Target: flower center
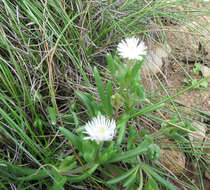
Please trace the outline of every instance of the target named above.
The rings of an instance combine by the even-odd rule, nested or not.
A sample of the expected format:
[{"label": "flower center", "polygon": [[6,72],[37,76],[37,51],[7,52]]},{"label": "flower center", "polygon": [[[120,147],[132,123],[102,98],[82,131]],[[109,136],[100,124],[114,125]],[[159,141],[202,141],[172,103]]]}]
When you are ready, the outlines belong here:
[{"label": "flower center", "polygon": [[100,127],[100,132],[103,133],[105,133],[105,127],[103,126]]},{"label": "flower center", "polygon": [[136,46],[132,45],[130,46],[131,50],[134,50],[136,48],[134,47]]}]

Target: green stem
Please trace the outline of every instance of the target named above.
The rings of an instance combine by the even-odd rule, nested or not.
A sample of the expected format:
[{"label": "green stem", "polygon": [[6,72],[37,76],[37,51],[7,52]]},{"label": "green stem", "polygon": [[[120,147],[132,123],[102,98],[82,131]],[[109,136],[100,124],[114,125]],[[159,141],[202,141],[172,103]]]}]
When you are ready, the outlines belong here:
[{"label": "green stem", "polygon": [[208,80],[210,77],[210,76],[207,77],[202,79],[198,82],[197,83],[186,88],[180,91],[172,96],[169,97],[153,105],[147,107],[135,113],[130,116],[129,115],[129,119],[139,116],[143,115],[144,114],[150,110],[154,107],[156,107],[168,101],[169,101],[174,98],[184,93],[189,90],[193,89],[194,88],[201,83]]},{"label": "green stem", "polygon": [[84,180],[88,177],[98,168],[99,164],[95,164],[94,166],[93,164],[93,167],[80,176],[74,177],[68,177],[68,179],[67,180],[72,183],[79,182]]}]

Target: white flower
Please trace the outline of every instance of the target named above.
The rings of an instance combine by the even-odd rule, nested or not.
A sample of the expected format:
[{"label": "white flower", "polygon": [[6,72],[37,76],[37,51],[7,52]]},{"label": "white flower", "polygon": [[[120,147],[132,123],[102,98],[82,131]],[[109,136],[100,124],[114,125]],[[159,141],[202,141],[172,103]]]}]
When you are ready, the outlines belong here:
[{"label": "white flower", "polygon": [[85,140],[89,139],[92,140],[96,140],[97,143],[101,141],[108,141],[112,140],[115,134],[115,132],[116,124],[114,120],[109,120],[104,117],[105,116],[100,115],[96,117],[90,122],[90,120],[85,126],[85,130],[87,131],[83,132],[90,136],[84,138]]},{"label": "white flower", "polygon": [[141,60],[144,58],[141,56],[146,55],[146,52],[147,48],[142,40],[141,42],[135,37],[130,37],[132,38],[128,38],[122,41],[118,44],[117,49],[119,53],[119,55],[123,57],[123,58],[127,58],[131,60]]}]

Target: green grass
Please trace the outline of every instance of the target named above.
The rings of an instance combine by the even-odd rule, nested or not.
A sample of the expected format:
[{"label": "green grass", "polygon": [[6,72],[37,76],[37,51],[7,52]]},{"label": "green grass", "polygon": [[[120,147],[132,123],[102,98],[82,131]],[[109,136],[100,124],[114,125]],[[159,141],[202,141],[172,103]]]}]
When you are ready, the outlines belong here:
[{"label": "green grass", "polygon": [[[185,92],[193,89],[197,85],[183,86],[178,93],[170,96],[168,92],[168,87],[156,76],[160,83],[160,91],[165,92],[165,96],[161,96],[154,90],[146,91],[148,101],[142,101],[141,106],[130,109],[128,115],[120,115],[128,108],[121,106],[118,111],[111,106],[111,97],[118,89],[118,85],[109,71],[106,58],[107,53],[111,53],[114,58],[117,44],[126,37],[135,35],[143,37],[142,39],[160,43],[154,36],[149,26],[157,23],[161,28],[164,19],[182,24],[187,24],[187,20],[192,18],[196,20],[196,16],[210,13],[203,10],[190,10],[188,15],[183,11],[174,11],[169,8],[170,4],[179,4],[189,9],[187,1],[180,0],[169,4],[159,0],[146,3],[146,1],[119,1],[115,0],[105,1],[91,1],[77,0],[73,1],[57,0],[21,0],[1,0],[0,5],[0,189],[7,189],[61,189],[117,189],[121,186],[125,189],[162,189],[166,188],[173,189],[177,183],[190,189],[204,189],[202,168],[207,167],[208,155],[202,149],[202,145],[192,146],[185,129],[191,129],[189,124],[196,119],[200,121],[204,120],[209,128],[209,113],[192,106],[190,113],[185,113],[184,105],[180,106],[179,102],[173,99]],[[97,146],[93,144],[82,144],[79,137],[85,123],[91,119],[99,110],[116,119],[120,125],[119,135],[116,141],[118,146],[116,158],[111,157],[107,160],[100,163],[88,162],[84,155],[80,152],[80,144],[88,148]],[[180,179],[167,172],[163,166],[149,158],[146,152],[151,142],[160,146],[162,137],[169,138],[176,143],[175,149],[185,153],[189,162],[197,162],[196,170],[199,176],[199,183],[195,185],[187,174]],[[162,117],[162,113],[169,113],[179,119],[167,121]],[[158,31],[160,41],[166,41],[164,31]],[[114,144],[109,146],[105,144],[108,152],[112,150]],[[146,139],[145,134],[150,135],[152,139]],[[183,71],[189,77],[190,75],[183,67]],[[158,130],[163,123],[165,128]],[[195,29],[197,33],[201,33],[199,29]],[[208,79],[202,79],[199,83]]]}]

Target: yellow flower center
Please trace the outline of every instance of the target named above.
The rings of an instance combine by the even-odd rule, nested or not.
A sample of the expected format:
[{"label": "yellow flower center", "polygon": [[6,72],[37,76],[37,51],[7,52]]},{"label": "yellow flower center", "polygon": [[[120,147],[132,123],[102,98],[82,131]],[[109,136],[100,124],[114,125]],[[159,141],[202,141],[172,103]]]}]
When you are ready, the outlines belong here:
[{"label": "yellow flower center", "polygon": [[104,133],[105,131],[105,127],[103,126],[100,127],[100,132]]}]

